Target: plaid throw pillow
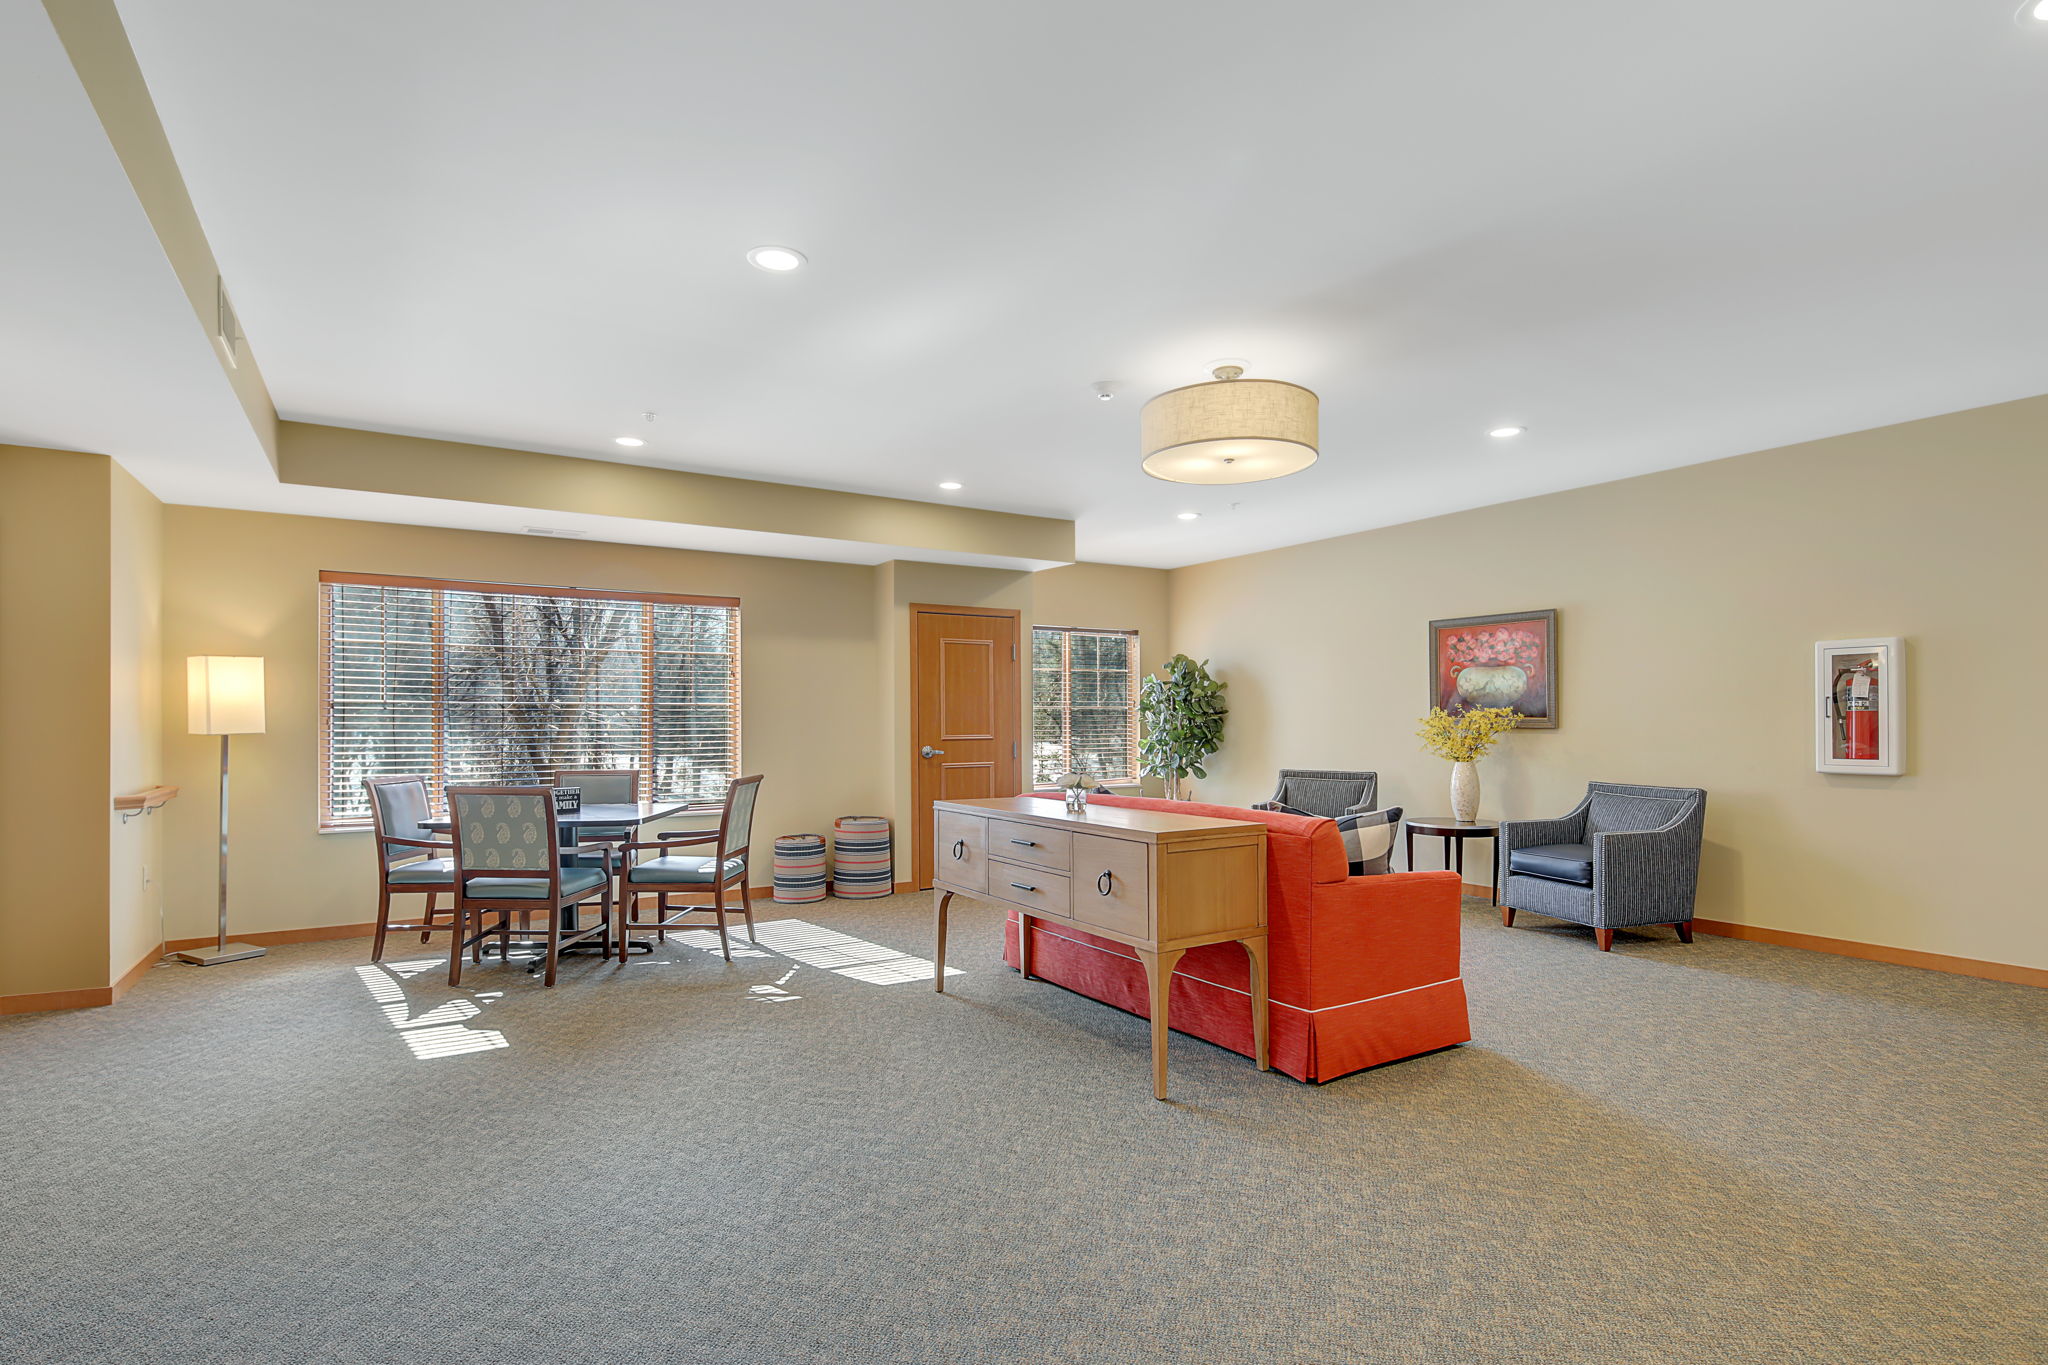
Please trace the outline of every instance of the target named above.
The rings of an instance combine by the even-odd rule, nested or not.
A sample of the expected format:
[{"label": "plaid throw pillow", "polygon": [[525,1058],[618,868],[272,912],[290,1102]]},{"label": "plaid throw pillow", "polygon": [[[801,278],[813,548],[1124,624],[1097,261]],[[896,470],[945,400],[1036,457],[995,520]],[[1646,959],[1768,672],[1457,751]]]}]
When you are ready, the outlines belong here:
[{"label": "plaid throw pillow", "polygon": [[1403,814],[1402,808],[1394,807],[1385,810],[1338,817],[1337,824],[1345,845],[1351,876],[1384,874],[1389,871],[1398,826]]}]

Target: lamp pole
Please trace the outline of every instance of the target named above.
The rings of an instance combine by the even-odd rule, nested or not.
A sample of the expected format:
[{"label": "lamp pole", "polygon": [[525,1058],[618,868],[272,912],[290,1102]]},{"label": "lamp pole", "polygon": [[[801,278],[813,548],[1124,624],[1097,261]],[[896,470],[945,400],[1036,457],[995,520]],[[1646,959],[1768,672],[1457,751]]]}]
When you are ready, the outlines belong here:
[{"label": "lamp pole", "polygon": [[196,655],[188,660],[188,711],[192,733],[214,733],[220,737],[217,944],[176,952],[176,958],[195,965],[213,965],[266,955],[266,947],[228,940],[230,747],[231,733],[261,733],[264,728],[262,659]]}]

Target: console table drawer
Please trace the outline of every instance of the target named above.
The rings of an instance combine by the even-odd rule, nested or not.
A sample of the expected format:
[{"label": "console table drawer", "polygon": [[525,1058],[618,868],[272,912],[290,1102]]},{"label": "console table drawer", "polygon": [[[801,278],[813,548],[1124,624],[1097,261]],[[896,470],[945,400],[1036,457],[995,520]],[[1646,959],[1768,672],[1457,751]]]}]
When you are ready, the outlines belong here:
[{"label": "console table drawer", "polygon": [[1064,872],[1070,867],[1072,835],[1067,831],[993,818],[989,823],[989,856],[1028,863]]},{"label": "console table drawer", "polygon": [[1073,916],[1076,922],[1141,939],[1152,938],[1152,914],[1148,846],[1139,842],[1088,834],[1075,834],[1073,846]]},{"label": "console table drawer", "polygon": [[993,859],[987,865],[988,893],[990,897],[1016,906],[1034,915],[1063,918],[1070,918],[1070,881],[1067,876],[1024,865]]},{"label": "console table drawer", "polygon": [[935,859],[937,878],[966,890],[979,892],[986,888],[988,820],[940,810],[936,824],[937,844]]}]

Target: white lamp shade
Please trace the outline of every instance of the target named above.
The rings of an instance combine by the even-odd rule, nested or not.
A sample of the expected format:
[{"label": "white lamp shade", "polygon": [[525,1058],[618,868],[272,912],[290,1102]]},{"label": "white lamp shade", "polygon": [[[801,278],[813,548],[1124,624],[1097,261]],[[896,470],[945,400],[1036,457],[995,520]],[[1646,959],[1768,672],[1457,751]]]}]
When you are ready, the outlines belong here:
[{"label": "white lamp shade", "polygon": [[1276,478],[1305,469],[1317,460],[1318,398],[1312,391],[1283,381],[1235,378],[1193,385],[1163,393],[1147,402],[1140,417],[1145,472],[1164,481],[1201,484],[1234,484]]},{"label": "white lamp shade", "polygon": [[264,689],[264,659],[259,656],[189,656],[188,661],[188,728],[190,733],[211,735],[262,733],[266,728]]}]

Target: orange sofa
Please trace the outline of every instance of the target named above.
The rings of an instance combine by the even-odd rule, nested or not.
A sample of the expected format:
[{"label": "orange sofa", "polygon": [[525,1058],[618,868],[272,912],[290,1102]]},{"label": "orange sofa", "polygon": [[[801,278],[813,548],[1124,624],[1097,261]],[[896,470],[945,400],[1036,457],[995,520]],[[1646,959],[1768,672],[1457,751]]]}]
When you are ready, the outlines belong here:
[{"label": "orange sofa", "polygon": [[[1268,826],[1271,1062],[1275,1068],[1304,1081],[1324,1082],[1355,1071],[1463,1043],[1471,1038],[1460,966],[1460,877],[1453,872],[1433,871],[1350,877],[1342,839],[1333,820],[1230,807],[1130,797],[1093,796],[1090,803],[1259,822]],[[1240,944],[1226,943],[1193,948],[1180,961],[1171,988],[1170,1017],[1173,1028],[1249,1056],[1253,1050],[1247,960]],[[1140,1016],[1150,1016],[1144,970],[1126,946],[1067,925],[1034,920],[1033,975]],[[1016,966],[1018,916],[1012,911],[1005,929],[1005,960]]]}]

